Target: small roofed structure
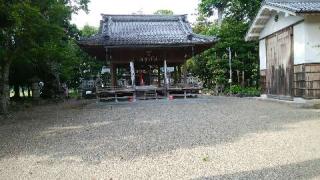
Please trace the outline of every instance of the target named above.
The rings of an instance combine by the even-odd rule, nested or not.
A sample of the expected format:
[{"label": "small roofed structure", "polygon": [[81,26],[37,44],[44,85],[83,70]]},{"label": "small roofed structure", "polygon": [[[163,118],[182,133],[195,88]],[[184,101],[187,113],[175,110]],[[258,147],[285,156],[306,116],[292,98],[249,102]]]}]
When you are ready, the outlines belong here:
[{"label": "small roofed structure", "polygon": [[113,88],[119,86],[116,74],[122,69],[130,74],[130,79],[131,83],[130,90],[138,91],[140,89],[152,89],[151,87],[161,88],[168,90],[172,84],[170,84],[170,69],[174,70],[174,85],[181,83],[181,66],[189,59],[195,55],[200,53],[212,47],[216,41],[216,37],[212,37],[200,35],[193,33],[186,15],[110,15],[102,14],[102,18],[100,25],[99,33],[89,38],[82,39],[78,42],[79,46],[91,55],[100,59],[105,59],[111,70],[111,84]]},{"label": "small roofed structure", "polygon": [[264,93],[273,98],[294,100],[295,98],[316,99],[320,99],[320,51],[319,47],[320,41],[320,0],[265,0],[262,5],[249,30],[246,36],[247,41],[259,40],[260,62],[261,86],[264,87]]}]

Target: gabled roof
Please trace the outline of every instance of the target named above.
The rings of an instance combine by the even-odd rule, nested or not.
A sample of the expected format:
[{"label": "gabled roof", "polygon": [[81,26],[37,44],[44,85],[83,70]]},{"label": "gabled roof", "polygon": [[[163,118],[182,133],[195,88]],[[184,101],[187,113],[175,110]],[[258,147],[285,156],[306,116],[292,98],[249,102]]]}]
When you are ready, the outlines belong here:
[{"label": "gabled roof", "polygon": [[320,0],[265,0],[262,4],[262,6],[259,11],[256,17],[252,23],[248,32],[247,33],[246,38],[245,36],[246,41],[254,40],[258,39],[260,34],[271,17],[273,12],[281,12],[285,13],[286,16],[296,16],[300,14],[319,13],[320,13]]},{"label": "gabled roof", "polygon": [[212,44],[216,41],[216,37],[211,37],[194,34],[190,25],[187,20],[186,15],[169,15],[171,16],[163,15],[109,15],[103,14],[102,17],[101,25],[99,34],[86,39],[81,39],[79,42],[80,45],[91,46],[99,46],[114,47],[121,46],[119,47],[135,46],[171,46],[206,44]]}]

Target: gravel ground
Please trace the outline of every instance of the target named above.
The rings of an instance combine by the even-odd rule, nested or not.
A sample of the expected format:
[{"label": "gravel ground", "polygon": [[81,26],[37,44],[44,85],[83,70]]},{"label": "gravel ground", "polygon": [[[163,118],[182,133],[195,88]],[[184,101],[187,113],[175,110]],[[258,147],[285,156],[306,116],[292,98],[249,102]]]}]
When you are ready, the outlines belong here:
[{"label": "gravel ground", "polygon": [[64,103],[56,106],[49,105],[19,112],[0,122],[0,179],[174,179],[320,179],[320,110],[300,109],[273,102],[267,102],[251,99],[230,98],[222,97],[204,97],[199,99],[177,100],[141,101],[134,103],[97,103],[93,101]]}]

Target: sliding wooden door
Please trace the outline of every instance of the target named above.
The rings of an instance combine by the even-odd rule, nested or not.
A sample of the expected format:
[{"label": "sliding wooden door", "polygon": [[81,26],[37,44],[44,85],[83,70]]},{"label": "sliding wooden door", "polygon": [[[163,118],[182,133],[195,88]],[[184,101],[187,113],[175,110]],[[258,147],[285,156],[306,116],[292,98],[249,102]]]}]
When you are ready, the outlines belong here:
[{"label": "sliding wooden door", "polygon": [[267,70],[266,75],[267,89],[267,93],[276,97],[293,97],[293,67],[292,44],[292,27],[285,29],[274,34],[266,39],[267,57]]}]

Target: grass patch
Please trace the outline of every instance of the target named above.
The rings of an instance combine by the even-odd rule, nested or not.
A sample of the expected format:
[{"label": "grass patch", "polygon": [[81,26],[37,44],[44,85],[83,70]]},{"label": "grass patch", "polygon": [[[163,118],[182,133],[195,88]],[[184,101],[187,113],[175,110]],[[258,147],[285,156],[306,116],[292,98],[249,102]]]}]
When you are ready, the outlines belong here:
[{"label": "grass patch", "polygon": [[225,91],[225,92],[231,94],[229,95],[234,95],[242,97],[259,97],[261,94],[261,90],[260,88],[252,87],[242,87],[238,85],[234,85],[232,86],[230,87],[232,88],[227,88]]},{"label": "grass patch", "polygon": [[202,158],[203,163],[204,162],[208,162],[209,160],[209,156],[207,154],[206,156]]},{"label": "grass patch", "polygon": [[70,90],[69,93],[69,97],[74,99],[78,99],[82,96],[81,95],[78,91],[79,90]]}]

